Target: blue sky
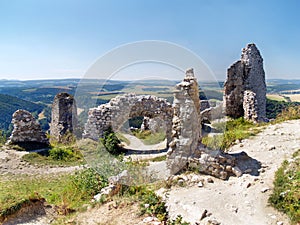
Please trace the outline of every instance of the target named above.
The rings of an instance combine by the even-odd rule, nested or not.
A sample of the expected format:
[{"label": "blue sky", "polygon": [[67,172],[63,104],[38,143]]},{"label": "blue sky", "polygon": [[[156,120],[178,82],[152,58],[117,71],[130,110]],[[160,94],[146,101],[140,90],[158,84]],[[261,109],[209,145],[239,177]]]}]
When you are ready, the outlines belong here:
[{"label": "blue sky", "polygon": [[267,78],[277,78],[300,79],[300,0],[282,0],[274,1],[264,0],[129,0],[84,0],[80,1],[72,0],[0,0],[0,79],[38,79],[82,77],[91,64],[99,57],[117,46],[136,41],[147,40],[161,40],[175,43],[191,50],[203,59],[219,80],[225,79],[227,68],[240,57],[241,49],[248,43],[256,43],[264,59]]}]

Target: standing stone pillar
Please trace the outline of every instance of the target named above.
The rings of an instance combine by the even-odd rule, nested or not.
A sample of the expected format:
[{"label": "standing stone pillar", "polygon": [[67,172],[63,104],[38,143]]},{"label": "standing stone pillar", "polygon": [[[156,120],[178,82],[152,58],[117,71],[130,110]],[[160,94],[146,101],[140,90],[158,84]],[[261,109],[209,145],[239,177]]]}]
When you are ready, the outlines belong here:
[{"label": "standing stone pillar", "polygon": [[51,140],[54,140],[60,142],[62,141],[62,137],[68,133],[74,133],[77,123],[77,108],[75,100],[73,96],[67,93],[60,93],[55,96],[52,106],[52,118],[50,128],[50,132]]},{"label": "standing stone pillar", "polygon": [[176,85],[176,89],[174,93],[174,99],[173,106],[174,112],[172,130],[172,140],[169,145],[169,149],[167,153],[167,166],[171,175],[177,173],[186,167],[188,162],[188,158],[192,156],[195,152],[199,143],[200,138],[201,134],[199,90],[197,80],[194,76],[193,69],[191,69],[186,71],[186,75],[183,81]]},{"label": "standing stone pillar", "polygon": [[[256,111],[258,121],[264,121],[266,117],[266,90],[265,73],[263,67],[263,59],[260,54],[260,53],[255,44],[248,44],[242,51],[241,59],[235,63],[228,69],[227,74],[227,79],[224,85],[224,104],[225,110],[227,115],[233,118],[243,117],[245,114],[244,102],[244,98],[245,91],[250,91],[254,93],[256,97],[257,105],[257,113]],[[245,116],[248,118],[250,116]]]}]

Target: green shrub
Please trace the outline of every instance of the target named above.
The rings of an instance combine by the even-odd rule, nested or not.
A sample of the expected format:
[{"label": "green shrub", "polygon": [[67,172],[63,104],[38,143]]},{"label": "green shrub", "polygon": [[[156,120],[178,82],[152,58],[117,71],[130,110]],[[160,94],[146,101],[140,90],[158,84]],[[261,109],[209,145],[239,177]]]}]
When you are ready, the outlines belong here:
[{"label": "green shrub", "polygon": [[118,155],[124,152],[124,151],[120,146],[121,142],[118,138],[114,131],[113,131],[111,127],[110,127],[104,132],[103,136],[104,137],[99,139],[108,152],[114,155]]},{"label": "green shrub", "polygon": [[61,161],[75,161],[81,158],[83,158],[82,157],[79,152],[75,151],[73,147],[71,146],[56,146],[49,150],[49,158],[54,160]]},{"label": "green shrub", "polygon": [[269,201],[274,207],[283,212],[287,214],[291,220],[294,225],[300,222],[300,159],[298,155],[300,151],[299,149],[293,156],[295,157],[293,162],[289,163],[289,162],[285,160],[282,165],[277,171],[275,175],[274,185],[274,189],[269,199]]},{"label": "green shrub", "polygon": [[72,180],[77,189],[81,191],[83,193],[85,193],[90,196],[93,196],[100,192],[100,190],[108,184],[107,178],[99,174],[98,172],[91,168],[78,172],[73,176],[72,175]]},{"label": "green shrub", "polygon": [[124,194],[128,194],[131,196],[136,196],[140,202],[140,214],[142,215],[146,214],[150,215],[155,216],[161,221],[165,221],[167,218],[168,213],[167,213],[165,204],[162,200],[161,197],[157,196],[154,191],[150,190],[149,188],[144,185],[139,185],[141,186],[136,186],[126,187],[125,191],[123,188],[123,196]]},{"label": "green shrub", "polygon": [[49,157],[52,159],[57,160],[66,161],[71,158],[73,157],[73,153],[72,150],[68,149],[69,148],[56,147],[52,149],[49,152]]}]

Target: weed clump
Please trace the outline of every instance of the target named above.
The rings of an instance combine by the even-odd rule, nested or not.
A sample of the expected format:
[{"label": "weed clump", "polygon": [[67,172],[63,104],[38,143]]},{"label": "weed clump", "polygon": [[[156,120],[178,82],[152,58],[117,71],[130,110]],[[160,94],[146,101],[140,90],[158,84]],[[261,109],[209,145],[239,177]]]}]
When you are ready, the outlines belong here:
[{"label": "weed clump", "polygon": [[107,151],[113,155],[119,155],[123,153],[124,153],[124,149],[120,146],[121,142],[114,131],[113,131],[111,127],[109,127],[103,134],[103,138],[100,138],[100,140],[103,145],[106,149]]},{"label": "weed clump", "polygon": [[287,214],[291,220],[294,225],[300,222],[300,159],[299,154],[300,156],[300,149],[292,156],[294,157],[293,161],[289,163],[289,162],[285,160],[282,165],[277,171],[275,175],[274,188],[273,192],[269,199],[269,203],[279,210]]},{"label": "weed clump", "polygon": [[223,135],[218,135],[211,137],[212,136],[207,136],[202,138],[202,143],[208,147],[217,150],[219,149],[224,151],[234,144],[237,140],[240,141],[251,136],[253,136],[259,132],[258,127],[262,125],[258,124],[255,124],[251,122],[246,120],[242,117],[237,119],[228,121],[229,122],[225,122],[214,124],[214,126],[218,130],[223,131]]}]

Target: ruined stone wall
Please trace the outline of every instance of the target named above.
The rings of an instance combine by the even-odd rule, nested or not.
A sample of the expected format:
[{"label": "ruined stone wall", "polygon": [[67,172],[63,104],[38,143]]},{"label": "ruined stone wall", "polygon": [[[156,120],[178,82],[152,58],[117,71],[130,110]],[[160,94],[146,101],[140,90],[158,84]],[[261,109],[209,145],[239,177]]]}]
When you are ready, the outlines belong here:
[{"label": "ruined stone wall", "polygon": [[45,145],[46,147],[49,143],[49,141],[47,138],[45,134],[42,130],[40,125],[32,115],[31,113],[25,110],[16,110],[12,116],[12,122],[14,127],[11,136],[9,137],[8,144],[24,144],[28,143]]},{"label": "ruined stone wall", "polygon": [[257,116],[259,121],[265,120],[266,114],[266,92],[265,73],[263,67],[263,60],[257,47],[253,44],[248,44],[242,51],[241,59],[232,65],[227,71],[227,79],[224,85],[224,104],[227,115],[233,118],[241,117],[245,115],[245,109],[243,105],[244,99],[244,94],[246,90],[251,91],[256,94],[257,108]]},{"label": "ruined stone wall", "polygon": [[51,138],[52,140],[61,141],[61,138],[67,133],[73,133],[75,130],[77,123],[77,109],[76,102],[73,96],[67,93],[60,93],[55,96],[52,106],[52,115],[50,127],[50,132]]},{"label": "ruined stone wall", "polygon": [[140,95],[138,96],[132,93],[116,97],[110,100],[110,102],[101,105],[96,108],[91,108],[88,114],[88,118],[83,135],[84,138],[88,138],[96,140],[103,136],[103,132],[109,127],[112,127],[115,131],[119,130],[124,123],[130,118],[141,116],[152,118],[159,117],[164,121],[166,125],[167,143],[169,143],[171,139],[171,132],[173,112],[171,104],[164,99],[149,95]]},{"label": "ruined stone wall", "polygon": [[174,93],[174,99],[173,106],[174,112],[172,130],[172,140],[169,145],[169,149],[167,153],[167,164],[170,174],[175,174],[185,168],[188,162],[188,158],[193,155],[197,148],[201,135],[200,110],[199,89],[198,85],[197,80],[194,76],[192,68],[191,70],[187,70],[186,75],[183,81],[176,85],[176,89]]}]

